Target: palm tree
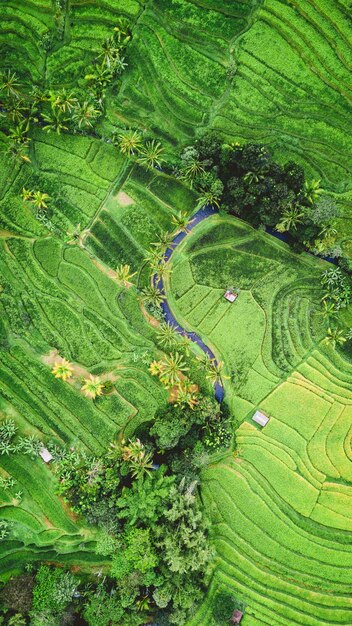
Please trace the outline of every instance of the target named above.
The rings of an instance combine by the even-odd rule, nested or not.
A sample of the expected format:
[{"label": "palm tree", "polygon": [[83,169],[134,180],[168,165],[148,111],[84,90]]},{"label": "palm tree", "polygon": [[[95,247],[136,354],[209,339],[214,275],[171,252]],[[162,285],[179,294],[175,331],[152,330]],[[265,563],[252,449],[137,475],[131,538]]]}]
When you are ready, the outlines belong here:
[{"label": "palm tree", "polygon": [[120,48],[116,44],[114,36],[111,36],[104,41],[102,45],[102,53],[97,58],[103,57],[102,64],[103,68],[105,66],[110,69],[115,60],[119,56]]},{"label": "palm tree", "polygon": [[162,303],[165,298],[164,294],[155,286],[151,285],[142,290],[142,298],[143,302],[150,304],[154,306],[158,306]]},{"label": "palm tree", "polygon": [[167,261],[163,261],[158,264],[158,265],[156,269],[157,275],[158,280],[160,280],[164,281],[164,279],[168,279],[170,277],[172,270],[169,262]]},{"label": "palm tree", "polygon": [[342,330],[337,327],[333,328],[329,327],[328,330],[327,335],[324,341],[335,349],[338,346],[340,346],[344,344],[347,340]]},{"label": "palm tree", "polygon": [[127,287],[131,285],[131,279],[135,276],[137,272],[135,272],[131,273],[131,269],[129,265],[125,264],[126,265],[121,265],[116,268],[116,272],[117,282],[121,285],[119,286]]},{"label": "palm tree", "polygon": [[181,406],[188,406],[193,410],[198,402],[198,397],[191,382],[189,380],[185,380],[178,385],[177,394],[177,398],[175,404]]},{"label": "palm tree", "polygon": [[336,318],[338,315],[338,311],[337,313],[335,302],[328,302],[328,301],[324,299],[322,305],[323,305],[323,309],[320,314],[321,314],[324,319],[328,319],[328,320]]},{"label": "palm tree", "polygon": [[188,231],[187,227],[189,222],[189,218],[187,214],[187,212],[180,211],[177,215],[172,217],[172,223],[176,226],[177,230],[177,231],[186,232]]},{"label": "palm tree", "polygon": [[77,99],[72,92],[67,92],[65,88],[62,88],[58,93],[50,92],[50,97],[53,109],[58,109],[62,113],[67,113],[65,112],[71,113],[77,103]]},{"label": "palm tree", "polygon": [[152,141],[147,141],[140,151],[140,155],[137,160],[140,164],[150,169],[156,167],[160,167],[162,162],[161,155],[163,151],[163,148],[160,143],[153,139]]},{"label": "palm tree", "polygon": [[89,378],[84,378],[84,384],[81,389],[86,396],[87,397],[93,399],[93,400],[98,396],[102,395],[103,389],[103,384],[98,376],[89,375]]},{"label": "palm tree", "polygon": [[55,377],[61,379],[65,381],[72,377],[74,369],[72,364],[67,360],[64,358],[59,361],[54,363],[54,367],[51,370]]},{"label": "palm tree", "polygon": [[117,135],[117,145],[122,153],[129,157],[133,156],[135,153],[139,153],[143,144],[142,143],[142,139],[140,134],[138,131],[128,130]]},{"label": "palm tree", "polygon": [[160,378],[163,372],[163,365],[161,361],[159,361],[153,360],[150,364],[149,368],[148,368],[150,373],[154,376],[158,376]]},{"label": "palm tree", "polygon": [[80,102],[74,109],[72,115],[72,120],[78,129],[83,129],[92,128],[95,121],[100,114],[101,116],[101,112],[98,108],[97,110],[94,105],[87,101],[85,101],[81,104]]},{"label": "palm tree", "polygon": [[178,334],[174,326],[168,322],[162,322],[157,332],[157,337],[160,344],[166,347],[170,347],[174,346],[178,339]]},{"label": "palm tree", "polygon": [[161,382],[167,387],[172,387],[176,384],[180,383],[182,379],[181,373],[189,370],[184,360],[182,355],[177,352],[165,356],[161,361],[162,367],[162,372],[160,376]]},{"label": "palm tree", "polygon": [[0,75],[0,91],[4,91],[8,97],[12,97],[19,98],[19,92],[18,87],[21,85],[18,81],[16,73],[9,70],[5,73]]},{"label": "palm tree", "polygon": [[323,193],[323,189],[320,186],[321,179],[317,180],[313,179],[310,181],[305,181],[304,186],[304,196],[307,201],[311,204],[313,204],[318,200],[320,195]]},{"label": "palm tree", "polygon": [[129,21],[125,18],[119,17],[113,30],[114,30],[115,35],[114,35],[121,47],[125,47],[130,39],[130,25]]},{"label": "palm tree", "polygon": [[197,203],[196,208],[202,208],[206,206],[215,207],[220,208],[220,204],[221,198],[218,194],[210,190],[202,190],[202,191]]},{"label": "palm tree", "polygon": [[136,458],[132,458],[129,463],[131,469],[131,473],[133,477],[138,479],[145,475],[149,475],[153,467],[153,458],[152,453],[144,451],[141,455]]},{"label": "palm tree", "polygon": [[182,178],[185,180],[190,182],[192,187],[194,179],[205,171],[203,165],[203,163],[197,160],[193,160],[187,165],[182,169]]},{"label": "palm tree", "polygon": [[69,120],[68,118],[64,117],[62,113],[58,110],[53,109],[51,113],[47,114],[43,113],[42,116],[43,120],[47,123],[43,126],[43,130],[48,132],[55,131],[59,136],[63,130],[68,130],[68,126],[66,124]]},{"label": "palm tree", "polygon": [[291,206],[283,212],[280,222],[275,227],[278,232],[282,233],[288,231],[292,229],[296,229],[298,224],[302,222],[302,218],[305,214],[296,206]]},{"label": "palm tree", "polygon": [[147,252],[144,258],[145,263],[149,264],[152,270],[156,270],[160,262],[164,260],[165,249],[169,246],[165,246],[161,241],[157,243],[153,244],[156,248],[155,250],[151,250]]},{"label": "palm tree", "polygon": [[218,383],[222,383],[224,378],[229,378],[223,375],[224,362],[220,361],[218,363],[215,358],[211,358],[207,355],[205,353],[203,357],[196,357],[205,367],[205,375],[207,379],[214,385]]},{"label": "palm tree", "polygon": [[29,190],[23,187],[22,189],[21,196],[24,201],[31,201],[33,198],[33,191],[31,190]]},{"label": "palm tree", "polygon": [[28,115],[29,111],[28,107],[23,99],[18,98],[11,101],[6,105],[6,109],[7,117],[12,121],[17,124],[24,120],[25,115]]},{"label": "palm tree", "polygon": [[254,184],[259,182],[265,178],[264,174],[261,172],[248,171],[244,176],[243,178],[249,185],[250,186]]},{"label": "palm tree", "polygon": [[50,196],[46,193],[38,191],[35,192],[33,192],[31,201],[38,210],[40,211],[46,208],[47,208],[46,200],[48,200]]}]

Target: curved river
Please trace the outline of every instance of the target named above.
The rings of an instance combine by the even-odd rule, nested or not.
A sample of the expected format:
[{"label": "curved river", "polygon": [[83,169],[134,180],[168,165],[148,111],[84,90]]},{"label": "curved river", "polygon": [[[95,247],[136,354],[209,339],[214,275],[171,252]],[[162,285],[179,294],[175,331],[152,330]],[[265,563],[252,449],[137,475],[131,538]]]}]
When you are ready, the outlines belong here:
[{"label": "curved river", "polygon": [[[177,332],[187,337],[198,345],[202,350],[206,354],[217,364],[217,359],[212,351],[195,332],[189,332],[180,326],[173,314],[167,301],[164,285],[162,279],[157,280],[157,275],[155,274],[153,278],[153,283],[158,287],[165,297],[165,298],[161,305],[164,314],[165,320],[171,324]],[[187,227],[188,232],[181,232],[175,236],[170,245],[167,249],[164,256],[168,261],[175,249],[194,227],[202,221],[218,212],[216,210],[209,207],[204,207],[196,212],[191,219]],[[223,385],[219,382],[214,385],[214,391],[216,400],[220,403],[222,402],[225,394]]]}]

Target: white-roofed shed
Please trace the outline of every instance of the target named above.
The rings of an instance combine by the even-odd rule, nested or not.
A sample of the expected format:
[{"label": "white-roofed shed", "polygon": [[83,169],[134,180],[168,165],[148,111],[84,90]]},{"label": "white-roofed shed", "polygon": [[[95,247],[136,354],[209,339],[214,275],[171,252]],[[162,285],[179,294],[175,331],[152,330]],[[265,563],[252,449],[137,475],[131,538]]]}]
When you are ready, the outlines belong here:
[{"label": "white-roofed shed", "polygon": [[259,424],[260,426],[264,427],[269,422],[270,418],[265,414],[258,410],[257,410],[254,415],[253,414],[252,420]]}]

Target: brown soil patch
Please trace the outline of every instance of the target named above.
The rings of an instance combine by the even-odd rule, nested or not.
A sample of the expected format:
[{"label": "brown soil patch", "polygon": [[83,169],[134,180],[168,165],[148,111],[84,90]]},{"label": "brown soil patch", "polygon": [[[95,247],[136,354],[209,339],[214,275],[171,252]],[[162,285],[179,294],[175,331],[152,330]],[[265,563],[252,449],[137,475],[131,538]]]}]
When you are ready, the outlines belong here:
[{"label": "brown soil patch", "polygon": [[[86,369],[76,363],[71,363],[73,367],[73,376],[66,381],[71,384],[75,383],[77,378],[87,378],[90,376],[90,372]],[[50,367],[54,366],[55,362],[59,362],[63,360],[56,349],[50,351],[49,354],[42,356],[42,362]],[[110,372],[106,372],[100,376],[103,383],[107,380],[111,380],[113,382],[117,379],[116,375]]]},{"label": "brown soil patch", "polygon": [[123,191],[119,191],[117,195],[115,196],[117,200],[121,206],[128,206],[132,204],[134,204],[134,200],[128,194]]},{"label": "brown soil patch", "polygon": [[54,528],[53,524],[50,521],[47,517],[44,517],[44,523],[46,527],[50,529]]},{"label": "brown soil patch", "polygon": [[141,310],[144,317],[145,317],[149,324],[150,324],[154,327],[157,328],[160,326],[160,322],[155,318],[152,316],[147,312],[143,303],[141,303]]}]

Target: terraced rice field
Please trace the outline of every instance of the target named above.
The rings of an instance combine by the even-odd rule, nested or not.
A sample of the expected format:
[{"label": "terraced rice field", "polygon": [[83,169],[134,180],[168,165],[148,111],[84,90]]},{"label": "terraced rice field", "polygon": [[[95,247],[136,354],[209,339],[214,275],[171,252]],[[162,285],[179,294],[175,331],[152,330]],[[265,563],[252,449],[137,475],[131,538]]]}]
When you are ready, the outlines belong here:
[{"label": "terraced rice field", "polygon": [[[172,255],[173,271],[167,293],[175,316],[189,329],[196,330],[225,363],[225,387],[239,425],[236,433],[238,453],[211,465],[203,474],[202,494],[211,518],[217,561],[209,596],[192,626],[208,623],[212,596],[219,587],[232,588],[236,596],[248,602],[245,625],[267,624],[271,626],[351,624],[352,615],[351,590],[352,472],[351,465],[352,366],[321,341],[325,331],[318,309],[319,291],[316,273],[320,273],[325,264],[307,256],[295,258],[285,245],[235,219],[214,216],[194,229]],[[270,423],[262,431],[250,420],[256,408],[270,416]],[[235,304],[228,303],[222,296],[227,287],[240,288],[240,296]]]},{"label": "terraced rice field", "polygon": [[324,187],[336,196],[341,205],[340,238],[346,252],[350,252],[352,230],[351,205],[351,141],[345,131],[349,124],[352,93],[349,75],[351,70],[351,24],[347,5],[333,0],[310,0],[306,2],[267,0],[263,2],[193,1],[186,4],[177,0],[154,0],[147,4],[135,27],[131,55],[131,63],[116,101],[110,100],[108,116],[112,123],[122,118],[132,125],[149,127],[172,148],[179,142],[187,144],[201,128],[216,128],[232,141],[259,141],[271,145],[276,159],[286,161],[292,159],[304,166],[308,176],[321,179]]},{"label": "terraced rice field", "polygon": [[[203,129],[214,128],[229,141],[269,143],[278,162],[293,159],[304,166],[307,178],[316,177],[340,205],[339,238],[345,252],[352,255],[351,140],[348,134],[351,101],[350,8],[347,0],[188,0],[71,0],[59,21],[49,0],[8,0],[1,4],[0,68],[13,68],[23,83],[47,89],[85,85],[84,74],[121,15],[129,18],[133,34],[122,82],[108,95],[105,119],[98,124],[96,136],[47,134],[38,127],[31,135],[30,155],[33,171],[12,164],[4,152],[6,139],[0,132],[0,272],[1,276],[0,361],[1,416],[13,417],[21,433],[80,447],[98,456],[121,429],[127,436],[166,401],[166,394],[149,374],[142,355],[154,351],[153,330],[142,317],[135,293],[118,288],[114,269],[127,262],[144,285],[144,254],[163,232],[172,229],[172,216],[179,211],[193,212],[196,194],[177,181],[156,171],[146,172],[123,157],[103,138],[123,126],[147,131],[164,145],[167,156],[174,156]],[[311,257],[293,255],[285,245],[233,218],[213,217],[194,230],[174,253],[172,281],[166,288],[171,307],[181,325],[197,332],[225,364],[226,397],[237,420],[238,455],[227,455],[203,472],[202,496],[210,518],[217,557],[208,597],[189,626],[210,625],[212,597],[220,587],[229,588],[248,604],[243,626],[350,626],[352,622],[351,578],[352,484],[351,420],[352,414],[352,366],[322,342],[327,331],[320,315],[319,277],[325,263]],[[0,476],[14,476],[15,488],[0,492],[0,515],[11,522],[11,534],[1,545],[0,580],[6,579],[30,561],[65,563],[93,572],[107,565],[94,551],[96,533],[75,517],[56,494],[56,476],[39,460],[17,454],[0,457]],[[110,373],[117,391],[92,403],[80,393],[79,387],[53,379],[48,356],[54,349],[72,361],[80,373]],[[62,239],[50,235],[20,198],[22,187],[39,188],[54,198],[55,209],[49,218]],[[250,419],[256,407],[270,415],[270,423],[261,432]],[[63,242],[62,235],[80,224],[79,246]],[[241,288],[239,299],[233,306],[222,298],[225,288]]]},{"label": "terraced rice field", "polygon": [[[139,198],[138,193],[155,197],[131,179],[119,193],[120,187],[129,172],[129,166],[99,142],[77,137],[64,142],[59,138],[39,133],[33,140],[32,152],[44,183],[58,182],[64,198],[62,212],[56,210],[52,222],[64,229],[75,226],[79,217],[83,231],[81,246],[66,244],[51,235],[36,221],[30,208],[19,211],[14,198],[27,182],[24,172],[4,167],[4,195],[1,207],[0,255],[3,321],[1,325],[0,386],[2,416],[13,417],[21,435],[35,435],[44,440],[77,446],[93,454],[101,454],[122,429],[128,437],[138,424],[152,416],[157,408],[166,401],[166,394],[149,374],[142,358],[144,353],[154,349],[153,332],[142,316],[136,296],[119,288],[113,268],[125,259],[109,246],[100,249],[105,253],[94,257],[95,226],[106,212],[105,203],[118,209],[117,193],[125,202],[128,192]],[[95,531],[86,529],[81,520],[72,519],[61,501],[55,496],[56,484],[52,472],[39,460],[34,462],[20,454],[0,457],[1,475],[14,477],[17,483],[11,493],[1,493],[1,515],[11,521],[11,536],[1,549],[0,575],[7,577],[30,559],[45,559],[90,567],[105,565],[93,552]],[[51,373],[48,356],[54,350],[74,362],[80,375],[107,373],[114,381],[116,391],[92,404],[79,390],[79,386],[56,380]],[[164,201],[159,200],[164,223],[171,221],[172,211]],[[131,200],[120,219],[133,220]],[[19,489],[24,493],[20,504],[13,496]]]}]

